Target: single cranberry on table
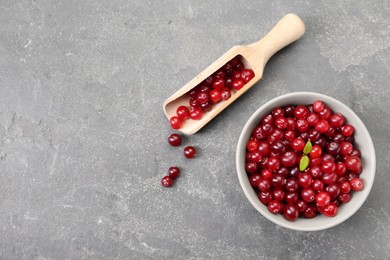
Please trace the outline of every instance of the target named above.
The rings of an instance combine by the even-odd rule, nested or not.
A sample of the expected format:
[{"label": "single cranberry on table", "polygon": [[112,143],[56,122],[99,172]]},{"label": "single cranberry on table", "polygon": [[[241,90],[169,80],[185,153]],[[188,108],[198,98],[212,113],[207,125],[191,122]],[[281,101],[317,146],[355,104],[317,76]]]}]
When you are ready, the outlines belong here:
[{"label": "single cranberry on table", "polygon": [[195,157],[196,155],[196,149],[192,146],[188,146],[184,148],[184,155],[185,157],[190,159]]},{"label": "single cranberry on table", "polygon": [[169,134],[168,141],[171,146],[179,146],[182,142],[182,137],[178,134],[174,133],[170,135]]},{"label": "single cranberry on table", "polygon": [[168,175],[173,179],[175,179],[180,176],[180,169],[177,167],[175,166],[173,166],[169,168],[168,171]]},{"label": "single cranberry on table", "polygon": [[173,179],[169,176],[164,176],[161,181],[161,184],[165,187],[171,187],[173,184]]}]

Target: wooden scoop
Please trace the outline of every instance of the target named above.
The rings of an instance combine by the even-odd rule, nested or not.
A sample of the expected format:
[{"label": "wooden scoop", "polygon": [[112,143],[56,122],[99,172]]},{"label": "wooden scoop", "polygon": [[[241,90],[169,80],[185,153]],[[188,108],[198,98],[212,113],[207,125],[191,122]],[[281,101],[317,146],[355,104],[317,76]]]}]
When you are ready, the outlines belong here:
[{"label": "wooden scoop", "polygon": [[182,105],[189,106],[189,97],[185,94],[199,84],[209,76],[226,64],[229,61],[239,54],[246,68],[250,68],[254,71],[255,76],[239,90],[235,92],[233,91],[230,99],[214,104],[211,111],[204,113],[203,117],[199,120],[195,120],[189,119],[184,121],[179,131],[188,135],[196,133],[199,130],[223,110],[243,94],[261,79],[263,74],[264,68],[269,59],[277,52],[284,47],[300,38],[305,33],[305,27],[303,22],[296,14],[287,14],[277,24],[264,38],[257,42],[249,45],[241,45],[233,47],[208,67],[170,97],[164,102],[163,107],[164,112],[168,119],[176,115],[176,108]]}]

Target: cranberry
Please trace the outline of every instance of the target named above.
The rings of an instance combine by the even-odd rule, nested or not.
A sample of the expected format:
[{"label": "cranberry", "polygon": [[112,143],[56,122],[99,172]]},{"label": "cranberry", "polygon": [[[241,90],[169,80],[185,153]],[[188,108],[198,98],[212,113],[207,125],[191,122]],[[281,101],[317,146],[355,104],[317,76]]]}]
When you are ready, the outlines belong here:
[{"label": "cranberry", "polygon": [[352,153],[353,149],[353,145],[351,143],[347,142],[342,142],[340,145],[340,153],[344,156],[346,156]]},{"label": "cranberry", "polygon": [[270,180],[266,179],[261,179],[259,182],[258,186],[259,190],[265,192],[270,190],[271,184]]},{"label": "cranberry", "polygon": [[259,192],[258,195],[259,200],[263,203],[263,204],[268,205],[272,199],[272,194],[269,192]]},{"label": "cranberry", "polygon": [[205,85],[211,85],[213,80],[213,77],[210,76],[206,78],[203,82]]},{"label": "cranberry", "polygon": [[337,181],[337,174],[334,172],[329,173],[325,172],[324,173],[322,177],[322,181],[326,184],[328,184],[328,185],[333,183]]},{"label": "cranberry", "polygon": [[274,174],[271,181],[273,187],[278,188],[284,187],[286,184],[286,180],[282,175],[278,174]]},{"label": "cranberry", "polygon": [[351,194],[349,193],[342,193],[344,194],[340,194],[338,197],[338,201],[342,203],[346,203],[350,201],[351,199]]},{"label": "cranberry", "polygon": [[353,135],[354,131],[354,127],[352,126],[353,125],[348,124],[344,125],[341,129],[342,133],[345,137],[349,137]]},{"label": "cranberry", "polygon": [[345,121],[344,116],[340,113],[335,114],[331,115],[330,120],[330,125],[334,127],[339,127],[343,126]]},{"label": "cranberry", "polygon": [[282,213],[283,211],[283,203],[280,203],[282,202],[276,200],[272,200],[268,205],[268,209],[271,213],[275,214]]},{"label": "cranberry", "polygon": [[274,142],[271,146],[271,150],[275,155],[279,155],[283,154],[286,150],[286,148],[283,142],[278,140],[279,141]]},{"label": "cranberry", "polygon": [[315,142],[320,136],[320,133],[315,129],[310,129],[308,133],[308,138],[311,142]]},{"label": "cranberry", "polygon": [[293,192],[297,191],[299,187],[298,185],[298,181],[294,178],[290,178],[286,180],[286,182],[285,189],[289,192]]},{"label": "cranberry", "polygon": [[174,133],[170,135],[169,134],[168,141],[171,146],[178,146],[182,143],[182,139],[180,135],[175,133]]},{"label": "cranberry", "polygon": [[309,164],[310,167],[316,166],[320,166],[322,164],[323,158],[321,157],[317,157],[319,158],[311,158]]},{"label": "cranberry", "polygon": [[322,119],[318,121],[315,127],[316,130],[321,133],[326,133],[328,130],[330,126],[328,122],[326,120]]},{"label": "cranberry", "polygon": [[362,179],[358,178],[352,178],[354,179],[350,180],[351,189],[354,191],[360,191],[364,189],[364,183]]},{"label": "cranberry", "polygon": [[231,95],[231,92],[229,88],[223,88],[221,94],[221,96],[222,100],[226,101],[226,100],[230,99]]},{"label": "cranberry", "polygon": [[298,176],[298,182],[301,187],[308,187],[310,186],[312,182],[312,178],[310,174],[306,173],[300,173]]},{"label": "cranberry", "polygon": [[325,147],[327,144],[327,142],[325,138],[320,136],[315,142],[314,140],[314,144],[320,146],[321,148],[325,148]]},{"label": "cranberry", "polygon": [[284,107],[285,115],[285,116],[290,118],[294,117],[294,113],[295,107],[293,105],[289,105]]},{"label": "cranberry", "polygon": [[316,193],[314,189],[310,187],[306,187],[301,190],[301,196],[304,201],[308,202],[312,202],[316,199],[315,198]]},{"label": "cranberry", "polygon": [[249,180],[252,187],[257,187],[261,179],[261,175],[259,174],[252,174],[249,176]]},{"label": "cranberry", "polygon": [[316,215],[316,210],[314,206],[310,204],[307,204],[307,207],[303,213],[304,218],[314,218]]},{"label": "cranberry", "polygon": [[288,192],[285,196],[285,201],[288,203],[296,203],[298,200],[299,196],[297,192]]},{"label": "cranberry", "polygon": [[285,197],[285,191],[284,193],[283,189],[279,188],[275,188],[272,192],[272,195],[275,200],[279,201],[283,201]]},{"label": "cranberry", "polygon": [[189,104],[192,108],[199,107],[200,107],[200,103],[196,100],[196,96],[195,98],[191,98],[189,102]]},{"label": "cranberry", "polygon": [[340,186],[336,183],[331,183],[333,184],[329,184],[327,188],[326,189],[326,190],[332,198],[333,198],[337,197],[340,193]]},{"label": "cranberry", "polygon": [[200,104],[201,109],[205,112],[208,112],[212,110],[212,103],[209,101],[205,102]]},{"label": "cranberry", "polygon": [[253,70],[249,69],[243,69],[241,72],[241,77],[244,81],[245,83],[249,82],[253,77],[254,79],[255,74],[254,74]]},{"label": "cranberry", "polygon": [[288,204],[284,206],[283,216],[288,220],[293,221],[297,218],[298,218],[299,214],[298,207],[296,205],[292,204]]},{"label": "cranberry", "polygon": [[253,162],[247,162],[245,165],[245,170],[249,173],[253,173],[257,172],[258,168],[257,163]]},{"label": "cranberry", "polygon": [[323,160],[322,166],[321,168],[324,173],[328,173],[329,174],[335,171],[336,167],[334,162],[330,160],[325,160],[324,162]]},{"label": "cranberry", "polygon": [[200,87],[199,91],[203,93],[209,94],[210,90],[211,92],[211,87],[206,85],[204,85]]},{"label": "cranberry", "polygon": [[190,117],[190,113],[189,109],[185,106],[179,106],[176,111],[177,116],[181,119],[184,120],[188,119]]},{"label": "cranberry", "polygon": [[190,118],[194,120],[199,120],[201,119],[203,115],[203,111],[202,109],[197,107],[193,107],[192,111],[190,113]]},{"label": "cranberry", "polygon": [[232,83],[232,88],[236,90],[240,90],[245,84],[244,80],[240,79],[235,79]]},{"label": "cranberry", "polygon": [[321,156],[322,154],[322,148],[320,146],[316,145],[312,146],[312,149],[310,153],[310,157],[313,158],[317,158]]},{"label": "cranberry", "polygon": [[273,129],[272,125],[270,124],[263,124],[261,127],[265,136],[267,137],[272,133]]},{"label": "cranberry", "polygon": [[328,192],[322,191],[318,193],[317,194],[315,197],[316,202],[320,207],[324,207],[330,203],[331,202],[331,198]]},{"label": "cranberry", "polygon": [[361,153],[360,150],[355,148],[355,150],[354,148],[350,155],[355,156],[357,156],[359,159],[361,157]]},{"label": "cranberry", "polygon": [[323,174],[323,173],[320,167],[318,166],[311,166],[309,169],[309,173],[310,173],[312,177],[318,179],[316,178],[321,178]]},{"label": "cranberry", "polygon": [[248,151],[252,151],[250,152],[257,150],[258,150],[259,146],[259,144],[255,141],[250,141],[247,143],[247,147]]},{"label": "cranberry", "polygon": [[334,141],[338,143],[341,143],[345,141],[345,137],[340,133],[338,133],[334,135],[332,139]]},{"label": "cranberry", "polygon": [[340,152],[340,145],[336,142],[330,142],[329,144],[328,142],[327,149],[328,153],[335,156],[336,155]]},{"label": "cranberry", "polygon": [[286,167],[291,167],[297,164],[298,160],[298,157],[296,153],[291,151],[288,151],[282,156],[281,161],[282,165]]},{"label": "cranberry", "polygon": [[174,166],[172,168],[171,166],[168,170],[168,172],[169,176],[173,179],[177,179],[175,178],[179,177],[180,173],[180,169],[178,167]]},{"label": "cranberry", "polygon": [[349,193],[351,190],[351,186],[349,182],[345,181],[341,183],[340,186],[340,192],[343,193]]},{"label": "cranberry", "polygon": [[161,181],[161,184],[165,187],[171,187],[173,183],[173,179],[169,176],[164,176]]},{"label": "cranberry", "polygon": [[194,88],[192,89],[187,93],[188,97],[192,98],[196,98],[197,94],[199,90],[198,88]]},{"label": "cranberry", "polygon": [[298,177],[298,176],[300,172],[298,166],[294,166],[296,167],[292,167],[290,170],[290,176],[293,177]]},{"label": "cranberry", "polygon": [[287,141],[291,142],[292,140],[296,138],[296,134],[295,131],[291,130],[286,130],[284,133],[284,137]]},{"label": "cranberry", "polygon": [[305,106],[299,105],[295,108],[294,112],[294,116],[298,119],[306,119],[307,115],[308,117],[309,111]]},{"label": "cranberry", "polygon": [[221,92],[222,91],[214,89],[210,91],[210,98],[213,103],[217,103],[222,99]]},{"label": "cranberry", "polygon": [[225,86],[225,80],[222,78],[215,78],[212,84],[212,87],[217,90],[222,90]]},{"label": "cranberry", "polygon": [[306,120],[308,121],[309,126],[313,126],[312,127],[316,125],[316,124],[319,120],[319,116],[316,114],[312,113],[308,115]]},{"label": "cranberry", "polygon": [[190,159],[195,157],[196,153],[196,149],[192,146],[188,146],[184,148],[184,155],[185,157]]},{"label": "cranberry", "polygon": [[295,120],[292,118],[289,117],[287,118],[286,119],[288,123],[287,129],[290,130],[295,130]]},{"label": "cranberry", "polygon": [[271,171],[268,169],[263,169],[261,172],[261,176],[265,179],[271,180],[273,175]]},{"label": "cranberry", "polygon": [[268,156],[269,155],[271,151],[271,147],[269,143],[262,141],[264,142],[260,142],[258,148],[259,152],[264,156]]},{"label": "cranberry", "polygon": [[268,168],[271,170],[277,170],[280,168],[281,162],[280,164],[280,159],[278,157],[274,156],[268,159]]},{"label": "cranberry", "polygon": [[314,102],[313,105],[313,110],[318,113],[322,112],[324,110],[325,106],[325,105],[322,101],[318,100]]},{"label": "cranberry", "polygon": [[291,147],[296,151],[302,151],[304,149],[305,145],[305,143],[303,139],[301,138],[295,138],[291,143]]},{"label": "cranberry", "polygon": [[331,114],[331,110],[327,107],[326,107],[322,110],[324,111],[319,112],[320,119],[321,118],[325,120],[328,120]]},{"label": "cranberry", "polygon": [[285,113],[284,109],[280,107],[275,107],[277,108],[274,108],[272,112],[272,116],[275,118],[280,117],[284,117],[284,113]]},{"label": "cranberry", "polygon": [[336,174],[340,176],[344,175],[346,171],[346,167],[344,163],[340,162],[339,161],[336,165],[336,171],[335,169]]},{"label": "cranberry", "polygon": [[227,77],[225,80],[225,87],[228,88],[232,88],[232,86],[233,78],[231,77]]},{"label": "cranberry", "polygon": [[297,201],[296,204],[297,207],[299,212],[302,213],[307,209],[307,205],[308,205],[305,201],[300,199],[300,200]]},{"label": "cranberry", "polygon": [[354,173],[360,174],[362,171],[362,164],[360,158],[356,156],[351,155],[346,158],[344,163],[345,163],[347,169],[353,172]]},{"label": "cranberry", "polygon": [[269,115],[264,116],[261,121],[263,125],[264,124],[272,124],[270,125],[274,124],[274,119],[272,115],[271,114],[267,114]]},{"label": "cranberry", "polygon": [[328,153],[324,154],[322,157],[323,161],[327,161],[328,160],[334,162],[335,160],[334,156]]},{"label": "cranberry", "polygon": [[284,177],[287,177],[289,173],[289,169],[285,167],[281,167],[275,172],[277,173]]},{"label": "cranberry", "polygon": [[286,118],[282,117],[277,117],[275,120],[275,126],[280,129],[286,129],[288,126],[288,122]]},{"label": "cranberry", "polygon": [[170,123],[172,128],[175,129],[179,129],[182,125],[182,119],[178,118],[180,117],[174,116],[170,118]]},{"label": "cranberry", "polygon": [[296,129],[301,132],[307,132],[308,128],[309,130],[309,125],[307,121],[308,120],[302,119],[300,119],[296,121]]},{"label": "cranberry", "polygon": [[254,152],[250,152],[250,157],[252,162],[259,163],[261,161],[262,157],[261,153],[258,151],[252,151]]},{"label": "cranberry", "polygon": [[336,204],[335,203],[331,203],[327,205],[323,208],[323,213],[324,215],[329,217],[333,217],[337,215],[338,208]]},{"label": "cranberry", "polygon": [[323,181],[322,181],[318,179],[314,179],[312,182],[312,188],[317,191],[323,191],[324,189],[324,185]]}]

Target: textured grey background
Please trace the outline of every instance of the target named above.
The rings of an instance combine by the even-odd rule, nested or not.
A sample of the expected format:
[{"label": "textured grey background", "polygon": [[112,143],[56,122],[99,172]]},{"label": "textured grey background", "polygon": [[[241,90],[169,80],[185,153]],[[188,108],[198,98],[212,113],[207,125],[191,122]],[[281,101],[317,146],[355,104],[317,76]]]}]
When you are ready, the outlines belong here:
[{"label": "textured grey background", "polygon": [[[387,0],[268,1],[264,0],[198,1],[181,0],[171,1],[98,1],[0,0],[0,259],[174,259],[390,259],[389,152],[390,68],[390,6]],[[281,94],[305,90],[323,93],[337,98],[353,108],[365,123],[372,135],[377,154],[377,174],[372,192],[363,207],[345,223],[325,231],[304,233],[292,231],[276,226],[257,213],[245,197],[239,185],[235,170],[235,148],[241,128],[252,113],[264,102]],[[163,100],[194,76],[233,45],[253,42],[262,37],[287,12],[297,12],[304,20],[308,31],[301,40],[277,54],[269,63],[264,74],[264,79],[196,135],[186,139],[185,143],[199,146],[199,157],[194,160],[184,160],[180,149],[170,148],[165,139],[171,131],[161,109]],[[158,182],[171,164],[183,167],[182,175],[171,189],[163,189]]]}]

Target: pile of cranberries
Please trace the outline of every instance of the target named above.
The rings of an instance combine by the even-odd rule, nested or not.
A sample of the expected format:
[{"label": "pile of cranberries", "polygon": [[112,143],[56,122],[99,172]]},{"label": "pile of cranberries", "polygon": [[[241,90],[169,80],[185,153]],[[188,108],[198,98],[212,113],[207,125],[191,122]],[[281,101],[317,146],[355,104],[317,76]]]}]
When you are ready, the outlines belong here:
[{"label": "pile of cranberries", "polygon": [[229,100],[234,92],[239,90],[255,76],[253,70],[245,68],[244,64],[238,55],[236,56],[213,74],[207,78],[201,83],[187,93],[189,100],[189,107],[185,106],[179,106],[176,111],[176,116],[172,116],[170,119],[171,128],[176,129],[180,129],[184,120],[190,119],[195,120],[200,120],[205,112],[211,111],[213,105],[222,101]]},{"label": "pile of cranberries", "polygon": [[[173,166],[168,169],[168,175],[164,176],[161,181],[161,184],[165,187],[171,187],[173,184],[174,179],[178,178],[180,175],[180,170],[177,166]],[[174,133],[168,136],[168,143],[172,146],[176,147],[181,145],[182,141],[182,137],[178,134]],[[196,149],[192,146],[186,146],[183,151],[184,155],[186,158],[191,159],[195,157],[196,155]]]},{"label": "pile of cranberries", "polygon": [[345,117],[340,113],[335,113],[321,101],[319,100],[309,105],[291,105],[275,108],[272,112],[263,117],[260,123],[253,131],[251,138],[247,143],[247,147],[245,168],[251,184],[257,193],[260,201],[267,206],[270,213],[281,214],[288,220],[293,221],[299,217],[312,218],[319,214],[331,217],[336,216],[339,205],[351,201],[352,191],[361,191],[364,187],[364,181],[359,177],[362,171],[361,152],[354,145],[354,126],[345,123]]}]

